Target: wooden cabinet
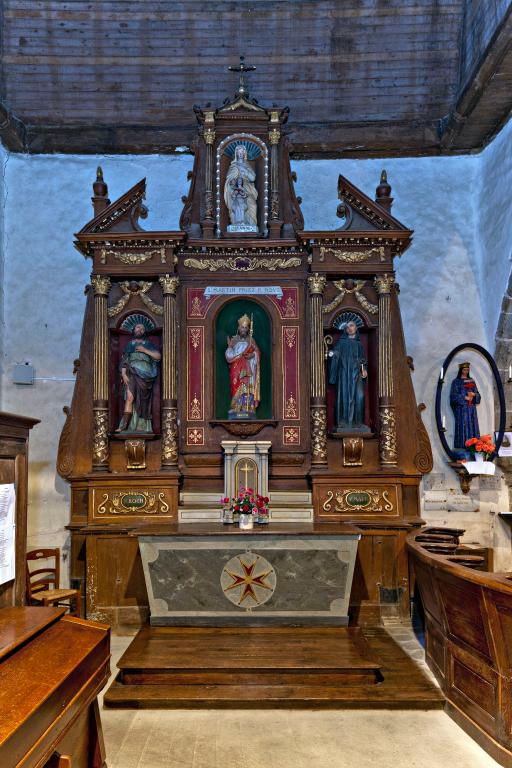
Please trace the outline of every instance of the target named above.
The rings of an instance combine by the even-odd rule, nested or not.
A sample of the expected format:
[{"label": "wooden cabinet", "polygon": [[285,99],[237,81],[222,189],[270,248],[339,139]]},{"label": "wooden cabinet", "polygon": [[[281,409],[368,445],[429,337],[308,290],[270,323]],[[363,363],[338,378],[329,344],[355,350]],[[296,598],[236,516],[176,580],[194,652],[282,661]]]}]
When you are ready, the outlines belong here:
[{"label": "wooden cabinet", "polygon": [[16,487],[16,518],[15,551],[16,563],[15,579],[0,586],[0,608],[16,605],[22,605],[25,601],[25,560],[27,533],[27,491],[28,469],[28,442],[30,429],[40,422],[39,420],[0,411],[0,484],[14,483]]}]

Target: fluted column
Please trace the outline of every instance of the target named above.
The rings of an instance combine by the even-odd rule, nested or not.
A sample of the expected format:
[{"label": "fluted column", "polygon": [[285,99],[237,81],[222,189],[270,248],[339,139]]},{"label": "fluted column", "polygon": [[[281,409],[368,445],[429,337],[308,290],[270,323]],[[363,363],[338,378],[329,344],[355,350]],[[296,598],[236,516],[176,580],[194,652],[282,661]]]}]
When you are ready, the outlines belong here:
[{"label": "fluted column", "polygon": [[161,449],[162,467],[175,467],[178,463],[177,383],[176,366],[177,335],[176,318],[176,295],[179,283],[178,277],[165,276],[158,278],[163,292],[163,305],[164,309],[162,371],[162,432]]},{"label": "fluted column", "polygon": [[322,465],[327,463],[327,429],[326,406],[326,389],[324,365],[324,347],[322,309],[322,299],[326,281],[325,277],[316,274],[308,278],[308,283],[310,299],[310,316],[311,326],[310,349],[310,403],[312,454],[312,463],[316,465]]},{"label": "fluted column", "polygon": [[278,144],[280,140],[281,134],[278,128],[272,127],[269,133],[269,138],[271,146],[271,175],[270,218],[272,220],[279,220],[279,182],[278,159]]},{"label": "fluted column", "polygon": [[205,179],[204,219],[213,224],[214,218],[214,205],[213,182],[213,146],[215,139],[214,121],[213,112],[206,112],[205,127],[203,133],[203,137],[206,144]]},{"label": "fluted column", "polygon": [[93,449],[92,464],[94,470],[102,471],[108,470],[109,462],[108,417],[108,405],[109,393],[108,376],[109,358],[107,301],[111,283],[107,276],[93,275],[91,281],[94,291],[95,311],[93,398]]},{"label": "fluted column", "polygon": [[379,316],[379,329],[378,333],[379,351],[378,380],[379,413],[380,431],[379,449],[381,465],[397,465],[397,447],[396,424],[393,383],[392,341],[390,313],[390,296],[394,279],[392,275],[384,274],[375,278],[375,286],[378,294]]}]

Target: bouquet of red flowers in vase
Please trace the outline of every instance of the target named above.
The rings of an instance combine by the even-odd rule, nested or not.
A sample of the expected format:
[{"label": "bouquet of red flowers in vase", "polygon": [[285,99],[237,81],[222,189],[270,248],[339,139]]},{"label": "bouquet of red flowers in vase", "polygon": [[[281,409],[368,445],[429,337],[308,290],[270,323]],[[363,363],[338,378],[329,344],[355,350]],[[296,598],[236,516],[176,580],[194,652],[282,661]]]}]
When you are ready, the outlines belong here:
[{"label": "bouquet of red flowers in vase", "polygon": [[496,448],[496,447],[491,441],[492,439],[490,433],[489,435],[485,435],[479,438],[474,437],[466,440],[465,445],[468,450],[472,455],[473,460],[489,461]]},{"label": "bouquet of red flowers in vase", "polygon": [[230,504],[229,511],[231,513],[233,522],[238,522],[240,515],[252,515],[255,523],[268,523],[269,519],[269,511],[268,506],[269,498],[256,493],[252,488],[241,488],[237,496],[230,499],[227,497],[223,497],[222,502],[225,504]]}]

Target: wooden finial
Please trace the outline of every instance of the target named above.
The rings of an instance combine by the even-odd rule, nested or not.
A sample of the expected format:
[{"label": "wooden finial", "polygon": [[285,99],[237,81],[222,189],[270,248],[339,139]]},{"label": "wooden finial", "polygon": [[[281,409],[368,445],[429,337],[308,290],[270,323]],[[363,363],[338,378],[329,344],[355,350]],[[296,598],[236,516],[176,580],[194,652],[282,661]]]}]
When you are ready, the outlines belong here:
[{"label": "wooden finial", "polygon": [[103,172],[101,166],[97,166],[96,179],[93,185],[93,189],[94,195],[92,200],[95,216],[102,212],[111,203],[107,196],[108,194],[108,188],[103,178]]},{"label": "wooden finial", "polygon": [[393,202],[393,198],[391,196],[391,187],[387,179],[387,172],[383,169],[381,173],[380,182],[376,190],[376,202],[389,211],[391,208]]}]

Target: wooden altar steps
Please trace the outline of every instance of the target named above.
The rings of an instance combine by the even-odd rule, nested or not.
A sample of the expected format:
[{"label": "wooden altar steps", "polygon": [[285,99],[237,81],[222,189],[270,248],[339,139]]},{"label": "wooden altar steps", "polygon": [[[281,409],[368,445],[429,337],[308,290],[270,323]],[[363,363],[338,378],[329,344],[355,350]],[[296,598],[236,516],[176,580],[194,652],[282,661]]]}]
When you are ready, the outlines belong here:
[{"label": "wooden altar steps", "polygon": [[358,708],[366,707],[431,709],[444,707],[444,700],[438,688],[427,680],[418,668],[381,627],[363,631],[357,628],[226,628],[146,627],[141,630],[118,663],[120,672],[103,699],[106,707],[153,708]]}]

